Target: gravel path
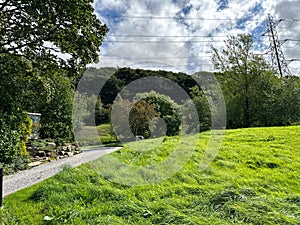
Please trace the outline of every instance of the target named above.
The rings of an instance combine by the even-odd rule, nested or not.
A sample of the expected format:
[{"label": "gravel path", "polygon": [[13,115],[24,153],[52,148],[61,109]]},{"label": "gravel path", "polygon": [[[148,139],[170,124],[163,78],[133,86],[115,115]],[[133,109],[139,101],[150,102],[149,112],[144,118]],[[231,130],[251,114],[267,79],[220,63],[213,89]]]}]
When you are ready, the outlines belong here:
[{"label": "gravel path", "polygon": [[17,191],[42,181],[56,174],[61,171],[64,165],[71,165],[72,167],[76,167],[87,162],[92,161],[104,155],[120,149],[120,147],[108,148],[96,148],[88,150],[83,151],[83,153],[67,158],[62,159],[48,163],[40,165],[41,166],[34,167],[28,170],[20,171],[14,174],[3,177],[3,197],[4,197]]}]

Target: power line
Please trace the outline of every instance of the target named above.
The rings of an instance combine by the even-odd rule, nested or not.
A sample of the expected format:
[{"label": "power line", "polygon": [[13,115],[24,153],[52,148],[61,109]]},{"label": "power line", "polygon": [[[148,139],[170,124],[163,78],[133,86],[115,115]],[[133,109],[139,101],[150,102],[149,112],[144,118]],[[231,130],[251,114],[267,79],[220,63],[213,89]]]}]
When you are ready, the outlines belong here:
[{"label": "power line", "polygon": [[107,40],[104,42],[113,43],[186,43],[190,42],[195,43],[206,43],[219,42],[223,42],[223,40],[217,41],[219,40],[191,40],[175,41],[171,40],[167,41],[157,40],[125,40]]},{"label": "power line", "polygon": [[[178,56],[178,57],[150,57],[144,58],[140,57],[136,58],[129,57],[125,58],[127,57],[113,56],[107,56],[109,57],[104,56],[99,56],[104,58],[100,58],[102,59],[115,59],[132,60],[149,60],[166,59],[187,59],[192,57],[193,56],[188,56],[182,57]],[[203,55],[199,56],[194,56],[196,57],[209,58],[212,56],[210,55]]]},{"label": "power line", "polygon": [[[218,18],[198,17],[186,17],[176,13],[165,13],[165,15],[145,14],[141,14],[141,12],[127,12],[127,15],[118,15],[114,15],[114,18],[127,18],[146,19],[182,19],[199,20],[218,21],[234,21],[243,20],[243,18]],[[300,18],[280,18],[276,20],[279,21],[285,21],[300,22]],[[263,20],[255,19],[247,19],[247,21],[260,22],[264,21]],[[128,15],[129,14],[134,14],[132,15]]]},{"label": "power line", "polygon": [[[228,38],[228,35],[219,35],[221,36],[215,35],[217,36],[209,35],[149,35],[131,34],[126,35],[122,34],[110,34],[106,37],[122,37],[126,38],[130,37],[139,38]],[[254,35],[251,37],[260,38],[264,38],[260,35]]]},{"label": "power line", "polygon": [[278,20],[281,21],[286,21],[299,22],[300,20],[300,19],[294,18],[282,18]]},{"label": "power line", "polygon": [[[195,17],[185,17],[177,15],[171,16],[161,16],[145,15],[137,16],[119,15],[114,15],[114,18],[124,18],[141,19],[156,19],[160,20],[175,19],[194,20],[212,21],[235,21],[242,20],[242,18],[213,18]],[[249,19],[246,21],[261,22],[261,20],[260,20]]]},{"label": "power line", "polygon": [[136,35],[132,34],[134,35],[127,34],[129,35],[115,34],[110,34],[107,36],[112,37],[144,37],[148,38],[149,37],[161,37],[174,38],[178,38],[185,37],[183,38],[193,37],[210,38],[227,38],[227,36],[219,36],[203,35]]}]

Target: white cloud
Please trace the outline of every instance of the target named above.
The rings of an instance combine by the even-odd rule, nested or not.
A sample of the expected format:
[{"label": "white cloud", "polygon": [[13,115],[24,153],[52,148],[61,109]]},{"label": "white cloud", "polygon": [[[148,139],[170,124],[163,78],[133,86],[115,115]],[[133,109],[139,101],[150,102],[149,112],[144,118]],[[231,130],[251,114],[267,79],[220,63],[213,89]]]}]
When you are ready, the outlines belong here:
[{"label": "white cloud", "polygon": [[[229,34],[246,33],[258,32],[263,32],[262,22],[266,19],[268,13],[272,14],[276,18],[288,18],[292,19],[298,16],[297,10],[300,5],[300,0],[293,1],[253,0],[229,0],[226,8],[218,10],[219,6],[216,1],[208,0],[187,0],[183,1],[167,0],[163,1],[159,0],[144,1],[136,0],[97,0],[94,5],[100,9],[101,13],[108,11],[116,14],[120,13],[122,17],[115,21],[106,19],[102,14],[98,16],[111,27],[111,31],[107,38],[108,41],[103,48],[101,52],[103,56],[99,66],[111,65],[112,66],[128,66],[135,63],[148,61],[147,65],[155,62],[167,63],[182,68],[184,72],[194,72],[198,70],[212,70],[212,65],[210,61],[210,46],[213,45],[218,48],[222,48],[225,36]],[[280,38],[296,38],[300,39],[300,22],[283,21],[278,28]],[[298,54],[299,59],[300,46],[293,48],[287,48],[287,44],[283,44],[283,48],[288,57],[292,54]],[[268,45],[268,39],[258,38],[263,41],[264,45]],[[113,34],[124,35],[128,37],[113,36]],[[237,25],[238,20],[244,24]],[[293,62],[293,66],[298,63]],[[203,37],[208,35],[212,37]],[[191,65],[186,67],[184,65]]]}]

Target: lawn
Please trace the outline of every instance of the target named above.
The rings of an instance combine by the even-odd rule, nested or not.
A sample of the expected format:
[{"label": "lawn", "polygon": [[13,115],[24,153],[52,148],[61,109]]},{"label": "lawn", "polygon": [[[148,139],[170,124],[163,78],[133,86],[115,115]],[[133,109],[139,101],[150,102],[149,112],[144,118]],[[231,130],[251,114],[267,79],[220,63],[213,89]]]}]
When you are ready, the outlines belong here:
[{"label": "lawn", "polygon": [[[7,224],[105,224],[135,224],[139,225],[156,224],[221,224],[254,224],[258,225],[279,224],[300,224],[300,159],[299,138],[300,126],[256,128],[245,129],[227,130],[223,143],[215,159],[206,170],[200,170],[199,166],[209,138],[209,131],[188,137],[185,145],[197,139],[197,147],[188,160],[180,170],[171,175],[166,171],[167,177],[157,177],[158,183],[142,185],[143,175],[131,177],[133,181],[121,180],[125,176],[121,172],[122,168],[146,167],[169,159],[179,142],[179,137],[166,137],[153,141],[146,140],[144,145],[140,142],[129,145],[111,155],[74,169],[66,168],[59,174],[41,183],[11,195],[4,199],[4,207],[0,212],[0,224]],[[113,159],[121,163],[119,178],[115,165],[111,164],[111,171],[102,163],[109,162]],[[145,150],[139,146],[150,146]],[[132,186],[126,185],[126,181],[131,182]],[[160,178],[169,178],[161,181]],[[131,172],[135,170],[124,170]]]}]

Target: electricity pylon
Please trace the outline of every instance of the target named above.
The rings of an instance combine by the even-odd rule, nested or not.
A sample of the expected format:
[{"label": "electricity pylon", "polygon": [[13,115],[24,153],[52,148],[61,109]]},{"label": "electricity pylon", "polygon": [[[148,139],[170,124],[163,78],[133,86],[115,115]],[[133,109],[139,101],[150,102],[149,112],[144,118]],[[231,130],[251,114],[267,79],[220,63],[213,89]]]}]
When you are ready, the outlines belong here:
[{"label": "electricity pylon", "polygon": [[268,27],[266,31],[263,35],[267,35],[269,37],[270,47],[269,51],[271,52],[271,56],[272,64],[277,73],[280,77],[286,76],[290,76],[291,74],[284,56],[283,52],[281,48],[282,43],[279,42],[277,30],[276,28],[278,25],[282,20],[282,19],[275,22],[272,16],[268,14]]}]

